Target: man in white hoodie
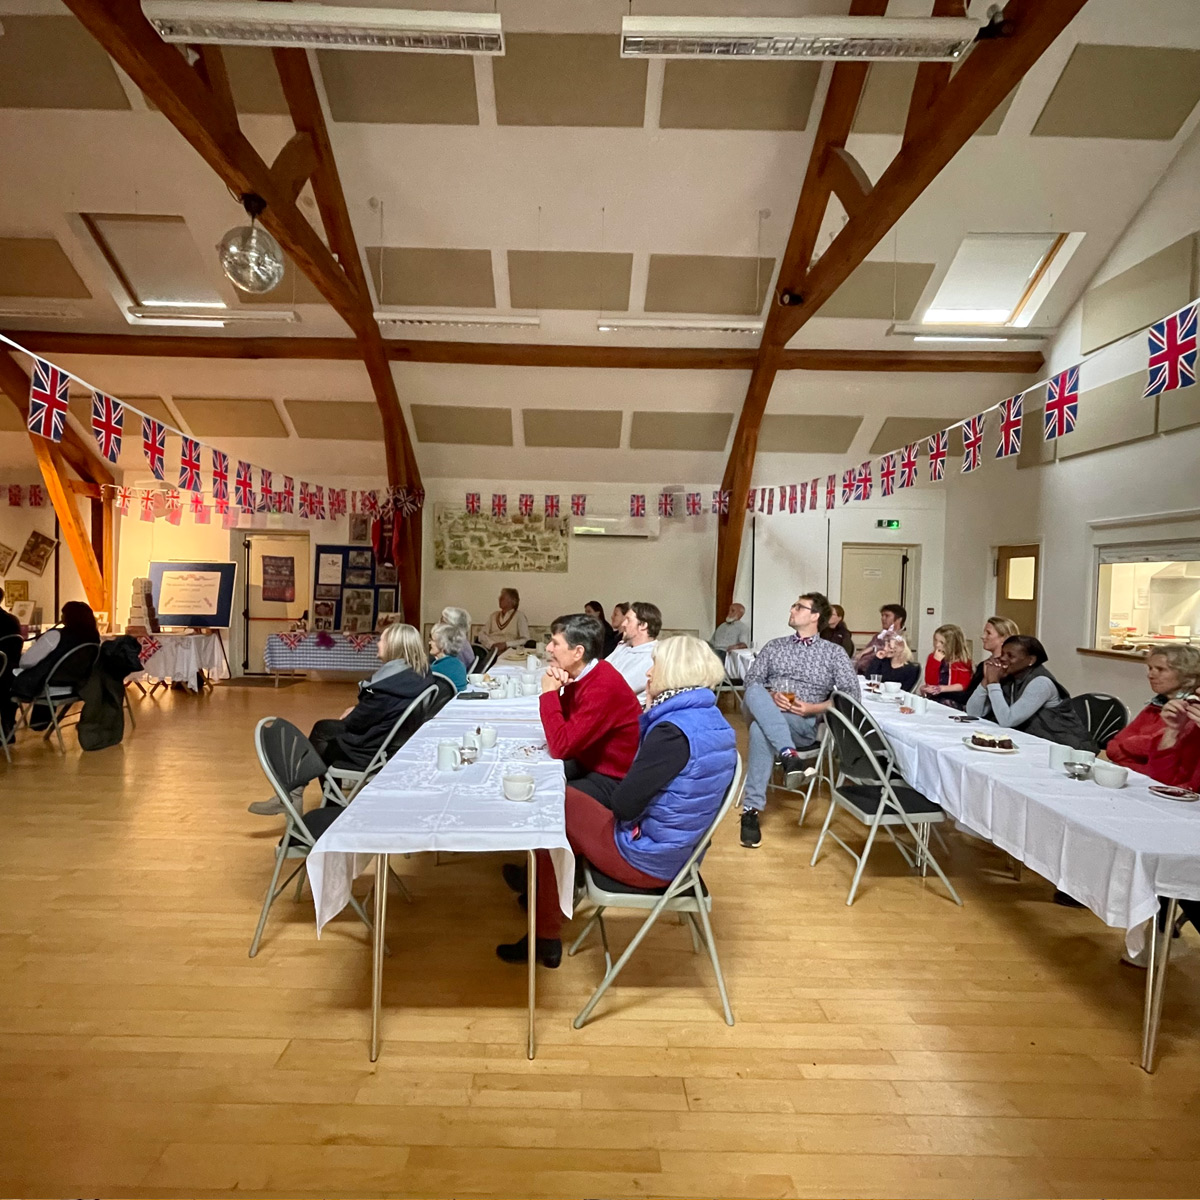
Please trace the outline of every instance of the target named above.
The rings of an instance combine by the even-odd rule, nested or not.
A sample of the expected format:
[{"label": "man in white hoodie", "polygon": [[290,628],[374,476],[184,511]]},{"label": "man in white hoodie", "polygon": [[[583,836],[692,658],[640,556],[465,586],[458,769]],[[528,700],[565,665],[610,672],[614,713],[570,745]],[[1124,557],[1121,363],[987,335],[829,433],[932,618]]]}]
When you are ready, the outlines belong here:
[{"label": "man in white hoodie", "polygon": [[645,698],[647,676],[652,663],[657,638],[662,626],[662,616],[657,606],[646,602],[632,602],[620,627],[622,641],[606,659],[623,677],[641,701]]}]

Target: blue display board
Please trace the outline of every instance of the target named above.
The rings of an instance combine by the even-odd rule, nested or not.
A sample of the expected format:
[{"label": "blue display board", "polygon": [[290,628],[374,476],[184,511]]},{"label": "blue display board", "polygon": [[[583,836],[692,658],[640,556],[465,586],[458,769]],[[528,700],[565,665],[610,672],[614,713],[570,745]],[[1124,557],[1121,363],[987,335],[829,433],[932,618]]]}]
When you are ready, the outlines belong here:
[{"label": "blue display board", "polygon": [[237,564],[230,562],[151,562],[149,570],[154,605],[160,626],[230,628]]},{"label": "blue display board", "polygon": [[311,628],[315,630],[339,630],[364,633],[373,630],[380,615],[397,612],[398,585],[396,568],[389,564],[376,564],[371,547],[340,545],[316,545]]}]

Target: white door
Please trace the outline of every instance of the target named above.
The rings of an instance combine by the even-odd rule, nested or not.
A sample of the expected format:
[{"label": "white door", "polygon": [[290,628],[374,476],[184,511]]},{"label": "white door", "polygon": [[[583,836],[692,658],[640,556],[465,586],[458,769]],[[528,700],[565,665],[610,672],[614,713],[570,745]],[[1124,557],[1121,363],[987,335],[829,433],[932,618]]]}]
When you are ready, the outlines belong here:
[{"label": "white door", "polygon": [[880,629],[879,610],[888,603],[906,603],[909,547],[893,545],[863,545],[843,544],[840,596],[840,602],[845,610],[845,620],[852,633],[856,646],[860,647]]},{"label": "white door", "polygon": [[310,605],[309,569],[310,557],[309,535],[305,533],[268,533],[248,532],[249,550],[249,596],[245,645],[249,672],[265,671],[264,654],[267,638],[272,633],[284,632]]}]

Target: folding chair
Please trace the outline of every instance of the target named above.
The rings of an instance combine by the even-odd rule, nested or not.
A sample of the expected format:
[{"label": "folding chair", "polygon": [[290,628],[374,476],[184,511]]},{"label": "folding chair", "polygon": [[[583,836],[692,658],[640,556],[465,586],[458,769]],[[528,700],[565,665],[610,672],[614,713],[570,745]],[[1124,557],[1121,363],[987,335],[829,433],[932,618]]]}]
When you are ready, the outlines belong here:
[{"label": "folding chair", "polygon": [[[826,774],[832,800],[810,863],[815,866],[827,834],[855,860],[857,865],[846,903],[851,906],[878,831],[884,828],[908,865],[923,876],[931,866],[957,904],[962,905],[961,899],[929,849],[930,828],[946,819],[943,809],[907,784],[895,766],[895,754],[882,730],[858,702],[844,693],[834,692],[832,705],[825,714],[831,747],[837,754],[837,771]],[[841,808],[869,829],[866,842],[860,855],[830,828],[835,811]],[[896,828],[903,827],[913,838],[914,847],[911,852],[895,835]]]},{"label": "folding chair", "polygon": [[[604,949],[606,968],[605,976],[573,1023],[576,1030],[582,1026],[662,913],[668,911],[686,914],[690,925],[694,953],[699,951],[701,931],[712,963],[727,1025],[734,1024],[709,918],[713,898],[700,873],[700,863],[717,830],[740,795],[743,770],[741,758],[738,754],[734,775],[715,817],[687,860],[670,884],[656,889],[642,889],[614,880],[585,863],[584,872],[587,897],[597,908],[567,953],[574,955],[593,927],[598,924]],[[616,963],[612,961],[603,914],[607,908],[630,909],[648,911],[646,918]]]},{"label": "folding chair", "polygon": [[490,650],[478,644],[473,643],[472,646],[475,656],[474,661],[468,673],[482,673],[485,668],[485,664],[489,662]]},{"label": "folding chair", "polygon": [[[0,746],[3,750],[7,762],[12,763],[9,747],[10,736],[4,727],[2,712],[0,714]],[[7,670],[8,656],[4,650],[0,648],[0,680],[4,679]],[[0,639],[0,645],[6,642],[14,640],[13,638]]]},{"label": "folding chair", "polygon": [[51,722],[42,739],[48,741],[52,733],[56,736],[60,751],[66,754],[61,732],[63,723],[59,718],[64,717],[73,704],[83,702],[78,690],[94,670],[100,651],[100,644],[78,645],[66,653],[51,669],[44,682],[42,694],[22,704],[22,715],[26,726],[30,727],[30,712],[35,703],[44,703],[50,710]]},{"label": "folding chair", "polygon": [[[270,908],[297,875],[305,871],[308,855],[318,839],[343,811],[338,805],[323,806],[304,813],[302,797],[298,806],[291,793],[325,774],[326,766],[310,742],[295,725],[282,718],[266,717],[256,725],[254,737],[259,763],[285,810],[287,824],[275,850],[275,865],[249,952],[251,959],[257,954]],[[358,900],[352,896],[348,902],[370,931],[373,927],[370,919]],[[298,864],[282,884],[278,882],[285,860],[298,860]],[[305,879],[301,875],[297,892],[297,900]]]},{"label": "folding chair", "polygon": [[501,650],[497,647],[492,647],[488,653],[480,670],[485,673],[491,669],[501,655]]},{"label": "folding chair", "polygon": [[1129,712],[1123,701],[1112,695],[1100,693],[1086,693],[1071,699],[1071,706],[1085,726],[1097,750],[1104,750],[1110,740],[1125,728],[1129,721]]}]

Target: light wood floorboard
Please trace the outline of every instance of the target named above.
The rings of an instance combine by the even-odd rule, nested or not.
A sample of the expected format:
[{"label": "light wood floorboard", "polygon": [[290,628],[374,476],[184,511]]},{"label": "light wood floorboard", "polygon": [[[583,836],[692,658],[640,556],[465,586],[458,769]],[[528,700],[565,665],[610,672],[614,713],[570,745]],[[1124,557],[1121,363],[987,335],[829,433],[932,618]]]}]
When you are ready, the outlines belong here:
[{"label": "light wood floorboard", "polygon": [[[704,869],[716,900],[713,917],[737,1025],[724,1026],[706,958],[694,956],[685,930],[664,921],[581,1032],[569,1024],[602,973],[598,945],[540,977],[539,1058],[524,1059],[524,973],[494,959],[493,945],[521,934],[523,917],[499,877],[497,856],[396,859],[416,902],[390,906],[382,1055],[369,1063],[369,951],[363,926],[345,914],[317,941],[310,897],[276,903],[258,959],[246,957],[281,822],[247,815],[245,805],[268,794],[250,743],[255,720],[275,712],[302,726],[342,709],[352,693],[344,684],[306,683],[278,690],[226,686],[205,697],[170,692],[136,704],[138,727],[119,748],[82,755],[69,733],[67,756],[26,733],[0,776],[0,979],[0,1195],[259,1196],[1042,1196],[1195,1194],[1200,1172],[1200,941],[1191,930],[1176,945],[1156,1076],[1137,1067],[1144,974],[1118,964],[1123,939],[1086,912],[1054,907],[1049,883],[1028,872],[1016,883],[1000,853],[954,834],[948,867],[967,904],[957,909],[934,883],[909,876],[890,844],[878,844],[854,907],[844,904],[853,863],[835,847],[808,866],[825,801],[797,828],[797,801],[774,792],[758,851],[739,847],[736,814],[722,831]],[[634,926],[618,916],[611,924],[619,946]]]}]

